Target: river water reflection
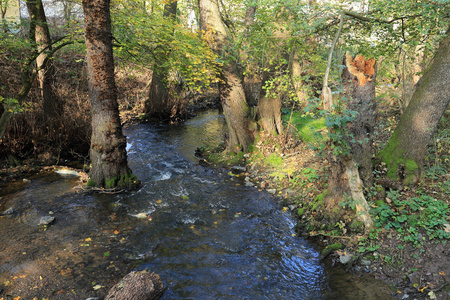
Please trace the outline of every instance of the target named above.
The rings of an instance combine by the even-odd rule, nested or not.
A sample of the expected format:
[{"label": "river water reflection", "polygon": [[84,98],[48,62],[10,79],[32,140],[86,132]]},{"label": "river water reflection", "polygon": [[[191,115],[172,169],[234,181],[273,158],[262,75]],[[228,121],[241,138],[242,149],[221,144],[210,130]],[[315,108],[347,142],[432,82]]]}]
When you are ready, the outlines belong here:
[{"label": "river water reflection", "polygon": [[[73,179],[60,178],[56,181],[41,179],[34,181],[35,186],[43,187],[56,185],[60,187],[29,190],[29,187],[5,198],[3,206],[14,206],[16,211],[23,211],[11,219],[22,224],[28,222],[35,223],[41,211],[36,201],[26,195],[40,193],[39,202],[53,201],[52,208],[61,220],[51,227],[47,233],[32,231],[35,235],[52,234],[57,240],[66,235],[59,243],[82,246],[78,241],[88,236],[94,236],[96,232],[106,232],[96,236],[100,250],[90,253],[91,262],[85,262],[78,278],[84,277],[88,285],[91,280],[85,272],[86,266],[97,272],[102,268],[109,270],[116,257],[125,262],[128,269],[147,270],[158,273],[169,288],[162,299],[388,299],[390,293],[386,286],[372,278],[354,278],[335,269],[328,268],[318,261],[318,251],[307,241],[296,236],[294,230],[295,220],[289,212],[284,212],[273,196],[244,185],[233,177],[196,164],[194,149],[205,144],[216,144],[223,140],[225,129],[223,117],[213,112],[207,112],[181,125],[163,126],[144,124],[133,125],[125,129],[128,140],[129,163],[133,171],[143,182],[143,186],[138,192],[115,195],[81,195],[68,191],[75,185]],[[0,270],[0,280],[5,280],[19,269],[5,264]],[[27,203],[35,206],[32,218],[26,211]],[[109,234],[113,229],[123,235],[117,239]],[[106,262],[101,262],[102,255],[108,257]],[[61,186],[69,192],[61,194]],[[70,235],[74,236],[75,242],[70,241]],[[17,259],[17,263],[26,263]],[[79,250],[72,250],[76,255]]]}]

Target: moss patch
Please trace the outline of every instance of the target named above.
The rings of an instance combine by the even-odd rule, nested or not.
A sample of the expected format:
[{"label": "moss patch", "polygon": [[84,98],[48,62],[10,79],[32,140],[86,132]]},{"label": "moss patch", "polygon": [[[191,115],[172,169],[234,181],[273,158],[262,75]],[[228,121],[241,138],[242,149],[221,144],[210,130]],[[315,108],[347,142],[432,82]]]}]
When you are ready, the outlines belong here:
[{"label": "moss patch", "polygon": [[130,169],[128,169],[127,173],[121,176],[110,178],[109,180],[105,180],[105,188],[111,189],[114,188],[121,188],[130,190],[137,189],[141,184],[140,180],[134,175]]},{"label": "moss patch", "polygon": [[[306,143],[318,144],[325,141],[326,136],[321,133],[326,131],[325,119],[324,117],[320,118],[313,118],[312,116],[308,115],[301,114],[300,112],[293,112],[291,121],[292,123],[298,131],[299,138]],[[283,122],[288,123],[291,117],[289,113],[283,116]]]},{"label": "moss patch", "polygon": [[272,154],[267,157],[266,156],[265,163],[267,165],[276,168],[281,166],[283,164],[283,160],[282,157],[281,157],[275,153],[272,153]]}]

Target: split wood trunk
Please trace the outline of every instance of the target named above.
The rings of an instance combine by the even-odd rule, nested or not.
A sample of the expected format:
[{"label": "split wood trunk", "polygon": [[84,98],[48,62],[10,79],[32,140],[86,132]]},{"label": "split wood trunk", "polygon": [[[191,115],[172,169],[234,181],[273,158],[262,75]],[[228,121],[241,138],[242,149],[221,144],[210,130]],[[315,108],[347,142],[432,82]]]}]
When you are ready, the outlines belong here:
[{"label": "split wood trunk", "polygon": [[[344,61],[345,66],[342,75],[344,90],[344,94],[347,99],[346,108],[356,113],[354,120],[348,123],[346,127],[341,129],[345,132],[344,137],[345,142],[348,146],[348,153],[330,157],[331,164],[329,182],[329,194],[325,202],[326,209],[330,212],[336,212],[336,209],[342,201],[349,200],[353,203],[356,213],[357,218],[364,224],[364,230],[367,232],[373,228],[373,222],[369,213],[369,207],[364,196],[364,188],[368,188],[373,184],[372,165],[372,158],[373,152],[372,148],[373,138],[372,136],[374,129],[376,118],[375,90],[376,68],[376,61],[373,59],[366,60],[362,55],[358,55],[353,59],[347,51]],[[334,213],[339,220],[346,213],[340,209],[338,213]]]}]

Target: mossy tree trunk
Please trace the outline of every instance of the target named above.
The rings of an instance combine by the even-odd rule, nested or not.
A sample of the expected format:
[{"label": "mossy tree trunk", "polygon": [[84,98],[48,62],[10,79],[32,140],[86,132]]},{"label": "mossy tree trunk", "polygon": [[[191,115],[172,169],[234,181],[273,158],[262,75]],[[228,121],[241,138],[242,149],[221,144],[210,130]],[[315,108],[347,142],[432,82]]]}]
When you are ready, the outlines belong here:
[{"label": "mossy tree trunk", "polygon": [[118,186],[122,188],[134,188],[138,186],[139,182],[137,178],[133,176],[127,164],[126,139],[122,132],[117,101],[117,91],[115,83],[110,14],[110,0],[82,0],[85,17],[85,36],[87,52],[87,64],[89,95],[91,104],[92,130],[90,156],[92,167],[90,173],[91,181],[87,184],[102,187],[113,188]]},{"label": "mossy tree trunk", "polygon": [[229,56],[226,52],[230,42],[227,32],[221,18],[218,5],[217,0],[199,0],[200,16],[202,29],[207,36],[206,39],[211,49],[217,53],[223,58],[224,62],[221,70],[219,88],[220,98],[228,129],[227,151],[237,151],[242,150],[246,151],[252,139],[251,131],[249,129],[250,121],[248,117],[249,109],[245,97],[245,93],[241,78],[237,67],[237,63],[235,59]]},{"label": "mossy tree trunk", "polygon": [[373,222],[369,213],[369,207],[364,196],[364,188],[370,187],[373,183],[372,169],[372,136],[376,120],[375,90],[376,64],[374,59],[366,59],[360,54],[353,59],[347,51],[344,61],[345,67],[342,74],[344,93],[347,98],[346,108],[355,113],[354,120],[348,123],[346,128],[338,129],[344,131],[343,142],[348,146],[345,153],[336,156],[332,155],[330,159],[331,164],[329,182],[329,192],[324,202],[326,210],[336,218],[332,223],[342,218],[346,212],[338,208],[342,201],[348,200],[349,206],[355,209],[357,218],[363,223],[366,232],[373,228]]},{"label": "mossy tree trunk", "polygon": [[444,38],[440,43],[438,49],[432,62],[416,85],[415,89],[408,106],[400,118],[399,122],[387,144],[377,156],[387,165],[388,171],[387,176],[394,180],[399,180],[407,185],[415,184],[419,181],[427,151],[428,145],[436,130],[438,124],[449,104],[450,100],[450,27],[449,27]]}]

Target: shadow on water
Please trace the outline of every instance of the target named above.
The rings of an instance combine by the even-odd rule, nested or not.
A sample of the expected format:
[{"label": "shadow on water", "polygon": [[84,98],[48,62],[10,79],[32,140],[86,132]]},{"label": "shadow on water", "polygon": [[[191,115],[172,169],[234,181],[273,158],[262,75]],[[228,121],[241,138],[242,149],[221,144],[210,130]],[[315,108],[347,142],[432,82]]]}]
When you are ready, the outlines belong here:
[{"label": "shadow on water", "polygon": [[[144,124],[134,125],[126,129],[130,166],[145,185],[135,193],[114,195],[77,193],[73,189],[76,185],[76,178],[63,178],[57,174],[34,179],[17,192],[4,196],[0,201],[0,212],[13,207],[14,213],[0,218],[0,287],[13,296],[30,297],[50,297],[54,299],[83,299],[103,295],[121,276],[133,269],[141,270],[146,269],[159,274],[168,289],[163,299],[389,299],[390,291],[386,286],[370,277],[357,278],[336,269],[329,269],[319,262],[317,250],[305,240],[295,236],[293,228],[295,220],[289,213],[283,211],[272,195],[247,187],[229,176],[195,164],[194,149],[204,144],[216,144],[222,140],[225,128],[223,117],[215,113],[209,112],[180,125],[160,126]],[[55,223],[47,227],[37,225],[41,217],[50,214],[56,218]]]}]

